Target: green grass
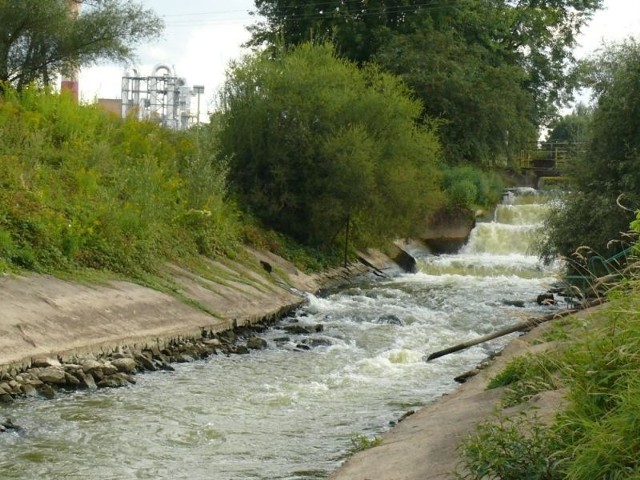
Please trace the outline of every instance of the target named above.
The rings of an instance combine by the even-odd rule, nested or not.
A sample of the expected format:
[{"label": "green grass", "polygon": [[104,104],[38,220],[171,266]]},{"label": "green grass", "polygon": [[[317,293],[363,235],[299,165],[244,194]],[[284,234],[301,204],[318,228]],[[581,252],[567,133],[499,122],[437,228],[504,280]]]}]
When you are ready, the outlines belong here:
[{"label": "green grass", "polygon": [[555,389],[556,385],[555,373],[559,369],[556,361],[547,354],[541,354],[533,355],[529,354],[515,358],[500,372],[489,381],[487,388],[491,389],[503,386],[507,386],[504,393],[502,403],[505,408],[525,402],[538,393]]},{"label": "green grass", "polygon": [[382,438],[376,436],[372,438],[370,438],[363,434],[355,434],[351,436],[351,446],[349,450],[350,455],[378,446],[382,444]]},{"label": "green grass", "polygon": [[[552,425],[542,431],[536,422],[522,420],[496,421],[481,425],[462,445],[460,450],[467,479],[500,478],[504,480],[526,478],[559,478],[577,480],[608,479],[640,479],[640,292],[637,281],[627,281],[624,286],[624,295],[614,294],[607,307],[598,311],[590,328],[586,328],[583,320],[576,319],[563,325],[563,348],[556,350],[554,357],[527,356],[515,360],[491,381],[492,386],[509,385],[507,392],[520,389],[524,391],[523,400],[531,393],[525,387],[538,381],[538,388],[545,389],[563,388],[567,391],[568,406],[558,414]],[[524,459],[529,459],[525,465],[535,466],[534,470],[522,470]],[[544,458],[554,459],[550,462],[537,461]]]}]

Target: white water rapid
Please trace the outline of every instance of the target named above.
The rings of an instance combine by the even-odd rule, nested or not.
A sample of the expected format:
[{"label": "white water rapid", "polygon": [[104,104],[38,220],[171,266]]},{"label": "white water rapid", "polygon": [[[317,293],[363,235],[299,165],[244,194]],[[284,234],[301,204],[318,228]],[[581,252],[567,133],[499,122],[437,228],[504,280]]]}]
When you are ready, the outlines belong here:
[{"label": "white water rapid", "polygon": [[[430,403],[456,387],[453,378],[472,368],[489,354],[503,347],[509,339],[504,338],[426,363],[422,358],[429,353],[492,331],[537,312],[547,313],[549,307],[539,307],[534,299],[554,281],[553,272],[543,268],[528,250],[538,225],[546,209],[534,196],[511,196],[510,202],[498,207],[493,222],[479,223],[460,254],[420,257],[418,273],[355,286],[321,298],[314,297],[287,322],[324,326],[324,331],[310,335],[292,335],[277,327],[265,334],[270,348],[261,352],[176,365],[176,371],[139,374],[137,384],[126,388],[60,395],[52,401],[25,399],[0,409],[0,416],[10,417],[25,429],[21,435],[12,433],[0,435],[0,477],[4,479],[188,479],[192,480],[291,479],[324,478],[342,462],[354,434],[379,435],[408,410]],[[524,309],[508,305],[511,301],[525,301]]]}]

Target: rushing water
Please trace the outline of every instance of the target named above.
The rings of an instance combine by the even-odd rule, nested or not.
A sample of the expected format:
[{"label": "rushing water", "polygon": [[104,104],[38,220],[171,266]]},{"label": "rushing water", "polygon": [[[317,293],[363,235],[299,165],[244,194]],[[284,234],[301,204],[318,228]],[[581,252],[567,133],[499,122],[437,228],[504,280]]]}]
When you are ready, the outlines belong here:
[{"label": "rushing water", "polygon": [[[62,395],[51,401],[28,399],[2,409],[0,413],[25,428],[23,434],[7,433],[0,436],[0,478],[7,479],[248,479],[299,479],[322,478],[341,463],[354,434],[378,435],[409,409],[425,405],[455,388],[453,378],[476,365],[490,353],[503,347],[508,339],[498,340],[426,363],[423,358],[426,354],[489,332],[548,307],[538,307],[534,298],[553,282],[553,272],[543,269],[527,249],[544,214],[545,206],[522,201],[520,197],[509,197],[509,202],[498,207],[494,221],[477,225],[462,253],[419,258],[419,273],[347,288],[324,298],[312,297],[291,321],[312,325],[323,323],[324,331],[306,337],[287,334],[276,328],[266,334],[270,349],[249,355],[222,357],[176,366],[176,371],[139,375],[137,384],[126,388]],[[300,351],[297,344],[316,342],[310,351]],[[525,309],[507,305],[514,300],[525,300]]]}]

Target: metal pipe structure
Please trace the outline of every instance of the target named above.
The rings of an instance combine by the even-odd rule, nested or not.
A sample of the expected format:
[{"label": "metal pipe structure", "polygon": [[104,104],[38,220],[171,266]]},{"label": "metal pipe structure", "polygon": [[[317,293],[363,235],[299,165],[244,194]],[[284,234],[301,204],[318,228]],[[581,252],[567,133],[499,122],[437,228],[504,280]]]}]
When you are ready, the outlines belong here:
[{"label": "metal pipe structure", "polygon": [[158,64],[153,67],[150,77],[141,76],[135,68],[125,72],[122,78],[122,118],[133,116],[139,119],[155,121],[169,128],[179,130],[188,128],[199,119],[191,113],[191,98],[204,93],[204,87],[195,87],[192,91],[185,78],[177,76],[173,68],[165,64]]}]

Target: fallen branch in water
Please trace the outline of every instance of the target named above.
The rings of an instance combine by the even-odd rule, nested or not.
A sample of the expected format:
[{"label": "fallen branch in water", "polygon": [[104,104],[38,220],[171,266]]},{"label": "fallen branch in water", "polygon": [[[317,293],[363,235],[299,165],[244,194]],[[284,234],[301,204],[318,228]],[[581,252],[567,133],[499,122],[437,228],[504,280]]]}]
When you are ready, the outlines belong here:
[{"label": "fallen branch in water", "polygon": [[497,331],[472,340],[470,340],[431,354],[426,359],[427,362],[437,358],[466,349],[473,346],[519,331],[527,331],[543,323],[567,316],[578,312],[583,309],[599,305],[604,303],[604,299],[599,298],[585,304],[579,308],[558,312],[541,317],[532,318],[508,327],[503,328]]}]

